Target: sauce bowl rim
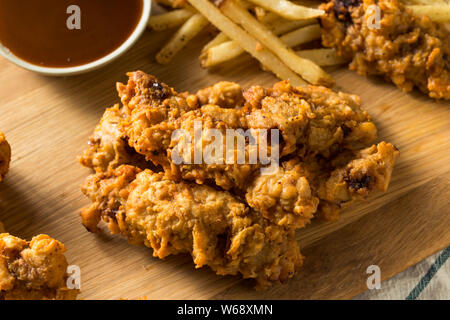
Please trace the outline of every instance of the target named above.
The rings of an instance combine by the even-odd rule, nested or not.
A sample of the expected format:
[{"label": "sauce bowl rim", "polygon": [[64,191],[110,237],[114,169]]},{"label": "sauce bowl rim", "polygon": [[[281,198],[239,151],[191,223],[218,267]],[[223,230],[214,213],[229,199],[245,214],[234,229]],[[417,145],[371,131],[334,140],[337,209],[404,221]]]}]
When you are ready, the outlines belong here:
[{"label": "sauce bowl rim", "polygon": [[138,24],[130,35],[120,46],[110,53],[101,58],[82,65],[70,67],[44,67],[29,62],[15,55],[6,47],[0,43],[0,55],[4,57],[11,62],[22,68],[44,75],[53,76],[60,76],[77,75],[103,67],[119,57],[131,48],[145,31],[151,12],[152,0],[142,0],[143,4],[142,12]]}]

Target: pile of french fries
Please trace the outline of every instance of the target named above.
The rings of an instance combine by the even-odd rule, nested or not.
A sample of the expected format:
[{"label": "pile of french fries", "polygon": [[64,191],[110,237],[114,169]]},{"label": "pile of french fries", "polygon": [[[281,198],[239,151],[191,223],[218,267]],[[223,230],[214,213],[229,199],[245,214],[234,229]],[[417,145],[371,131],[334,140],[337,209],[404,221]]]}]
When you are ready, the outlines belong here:
[{"label": "pile of french fries", "polygon": [[[218,0],[214,3],[209,0],[157,0],[161,4],[173,8],[173,10],[163,14],[151,17],[148,25],[150,29],[160,31],[180,27],[168,42],[156,55],[157,62],[161,64],[168,64],[183,47],[210,24],[216,27],[220,31],[210,42],[205,45],[200,54],[201,67],[210,68],[231,60],[246,52],[258,60],[265,70],[269,70],[282,80],[288,80],[295,86],[301,86],[308,83],[318,85],[332,86],[335,82],[321,67],[337,65],[346,63],[333,49],[319,48],[294,50],[306,44],[321,39],[321,29],[317,19],[325,12],[316,8],[320,2],[306,1],[270,0]],[[433,20],[440,22],[450,22],[450,7],[449,0],[405,0],[410,8],[418,15],[427,15]]]}]

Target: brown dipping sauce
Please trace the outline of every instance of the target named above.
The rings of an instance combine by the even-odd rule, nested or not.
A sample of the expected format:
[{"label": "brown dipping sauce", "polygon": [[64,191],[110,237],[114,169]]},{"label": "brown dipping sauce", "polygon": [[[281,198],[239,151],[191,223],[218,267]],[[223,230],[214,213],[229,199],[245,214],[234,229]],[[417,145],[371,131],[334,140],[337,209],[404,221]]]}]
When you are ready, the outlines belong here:
[{"label": "brown dipping sauce", "polygon": [[[99,59],[111,53],[127,40],[137,26],[142,14],[143,6],[143,0],[0,0],[0,42],[18,57],[33,64],[48,67],[70,67],[82,65]],[[70,20],[72,27],[74,20],[70,19],[74,12],[67,13],[67,8],[72,5],[77,5],[80,9],[80,29],[69,30],[66,20]]]}]

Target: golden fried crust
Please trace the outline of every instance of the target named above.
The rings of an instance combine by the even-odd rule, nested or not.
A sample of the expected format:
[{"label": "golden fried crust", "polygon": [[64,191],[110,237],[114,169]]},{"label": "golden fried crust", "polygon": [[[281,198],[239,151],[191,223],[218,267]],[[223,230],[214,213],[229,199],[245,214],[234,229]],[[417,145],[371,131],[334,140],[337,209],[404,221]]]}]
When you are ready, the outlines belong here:
[{"label": "golden fried crust", "polygon": [[7,173],[8,172],[11,158],[11,150],[10,146],[2,132],[0,132],[0,182],[2,181],[4,177]]},{"label": "golden fried crust", "polygon": [[[122,102],[125,107],[130,109],[129,111],[142,105],[145,106],[153,106],[157,107],[163,101],[169,98],[177,95],[177,93],[171,88],[165,84],[158,81],[155,77],[140,71],[127,73],[128,78],[128,84],[117,83],[116,87]],[[162,116],[167,117],[167,113],[161,109],[159,114]],[[177,104],[180,110],[189,106]]]},{"label": "golden fried crust", "polygon": [[118,127],[123,119],[118,104],[108,109],[107,108],[93,134],[88,141],[89,146],[78,160],[83,165],[93,169],[97,172],[106,171],[110,167],[115,168],[122,164],[127,164],[131,163],[144,168],[150,165],[146,163],[144,158],[138,154],[128,146],[127,138],[123,136],[123,134]]},{"label": "golden fried crust", "polygon": [[[327,12],[321,19],[323,30],[322,42],[326,46],[335,48],[339,55],[352,60],[349,68],[363,75],[381,75],[390,80],[404,91],[411,91],[415,86],[432,98],[450,100],[450,94],[450,37],[448,31],[443,27],[433,22],[427,16],[421,17],[416,16],[398,0],[356,0],[350,1],[334,0],[320,7]],[[375,4],[380,8],[381,14],[380,28],[370,27],[374,12],[368,7]]]},{"label": "golden fried crust", "polygon": [[236,83],[223,81],[212,86],[198,91],[196,95],[198,98],[200,105],[205,105],[210,104],[217,105],[223,108],[237,108],[242,106],[244,102],[243,91],[240,85]]},{"label": "golden fried crust", "polygon": [[[222,82],[193,94],[178,93],[152,76],[139,71],[130,73],[128,84],[116,84],[123,106],[107,109],[91,140],[91,147],[80,160],[83,164],[96,169],[97,173],[88,178],[81,190],[92,200],[92,205],[81,212],[82,222],[90,232],[99,232],[98,224],[103,220],[113,234],[122,234],[132,243],[152,247],[155,257],[164,258],[170,254],[190,253],[197,267],[208,265],[218,274],[225,275],[241,274],[245,278],[255,278],[262,288],[272,281],[283,281],[291,277],[301,265],[303,260],[294,237],[295,230],[306,226],[317,213],[330,220],[336,219],[341,208],[352,201],[363,198],[375,189],[386,190],[398,152],[392,145],[384,143],[363,150],[376,139],[377,131],[368,114],[361,109],[359,97],[342,93],[336,93],[324,87],[293,88],[288,82],[279,82],[271,88],[255,86],[243,91],[238,84]],[[216,129],[223,134],[229,129],[279,129],[281,133],[281,166],[264,171],[261,164],[214,163],[188,164],[185,157],[194,158],[192,144],[183,150],[177,149],[179,142],[193,137],[196,122],[201,122],[201,129]],[[151,163],[162,166],[164,172],[156,173],[145,165]],[[247,159],[254,146],[247,144],[243,153]],[[183,161],[176,164],[172,157],[176,150]],[[186,136],[172,136],[176,129],[183,129]],[[211,139],[202,139],[202,150],[209,146]],[[274,145],[269,145],[265,151],[270,155]]]},{"label": "golden fried crust", "polygon": [[[322,87],[294,88],[286,82],[281,82],[270,88],[253,87],[243,92],[244,106],[240,108],[240,102],[233,108],[228,104],[232,101],[236,102],[239,90],[237,86],[233,86],[229,83],[206,89],[204,93],[193,96],[186,93],[178,94],[172,89],[158,82],[154,77],[139,71],[129,74],[128,85],[118,84],[119,94],[124,104],[123,111],[129,115],[123,122],[123,135],[128,137],[129,145],[156,165],[162,165],[169,178],[194,180],[198,183],[214,182],[218,186],[227,190],[235,188],[244,189],[245,184],[260,165],[227,164],[223,159],[223,165],[193,165],[185,164],[177,165],[172,160],[173,151],[177,144],[172,138],[172,134],[179,129],[184,129],[189,133],[193,142],[194,123],[201,122],[204,128],[217,129],[224,133],[228,129],[240,129],[244,131],[251,129],[279,129],[281,134],[281,157],[295,153],[302,156],[319,154],[328,158],[343,147],[351,148],[359,144],[368,144],[376,138],[376,128],[367,113],[360,108],[359,97],[338,93]],[[211,104],[201,105],[210,100],[227,106],[225,107]],[[223,98],[217,93],[224,89]],[[204,148],[208,144],[204,141]]]},{"label": "golden fried crust", "polygon": [[359,97],[341,92],[337,93],[327,88],[319,86],[293,87],[286,81],[277,82],[272,88],[265,89],[259,86],[252,87],[244,92],[247,107],[251,110],[246,117],[249,128],[267,129],[278,128],[282,135],[284,145],[281,154],[283,156],[293,154],[303,156],[319,154],[328,158],[342,148],[353,148],[371,143],[377,138],[377,131],[375,126],[367,112],[361,109],[361,103]]},{"label": "golden fried crust", "polygon": [[290,227],[303,228],[310,222],[317,210],[319,199],[313,193],[309,181],[316,179],[304,163],[301,163],[297,158],[284,163],[272,174],[262,174],[255,178],[252,183],[247,189],[245,197],[248,205],[258,211],[267,219],[281,226]]},{"label": "golden fried crust", "polygon": [[67,276],[66,271],[68,265],[64,255],[66,250],[63,244],[58,241],[53,239],[46,235],[38,235],[28,242],[3,232],[0,236],[0,300],[39,300],[43,299],[60,300],[68,300],[75,299],[79,290],[72,290],[66,287]]},{"label": "golden fried crust", "polygon": [[379,190],[386,193],[388,187],[396,158],[399,156],[399,151],[391,144],[383,142],[369,148],[359,151],[353,160],[347,164],[334,170],[329,177],[321,183],[318,193],[318,195],[321,200],[321,214],[328,220],[337,220],[340,209],[356,200],[367,197],[372,190]]},{"label": "golden fried crust", "polygon": [[284,281],[291,277],[302,264],[302,257],[294,237],[294,232],[272,224],[239,201],[228,192],[216,190],[208,186],[167,180],[162,173],[155,173],[149,170],[141,171],[133,166],[122,166],[114,170],[90,176],[83,188],[83,192],[93,200],[93,205],[83,213],[83,220],[89,230],[95,230],[100,216],[108,223],[111,231],[128,237],[131,243],[142,244],[152,248],[155,257],[164,258],[170,254],[190,253],[197,268],[207,265],[220,275],[234,275],[239,273],[245,278],[255,278],[260,286],[265,287],[272,281]]}]

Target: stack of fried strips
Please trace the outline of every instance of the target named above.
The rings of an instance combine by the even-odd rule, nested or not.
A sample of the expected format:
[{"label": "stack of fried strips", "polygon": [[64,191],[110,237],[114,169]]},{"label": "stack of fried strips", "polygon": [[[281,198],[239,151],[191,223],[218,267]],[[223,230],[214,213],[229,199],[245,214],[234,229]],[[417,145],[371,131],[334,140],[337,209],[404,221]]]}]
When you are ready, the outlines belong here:
[{"label": "stack of fried strips", "polygon": [[[255,278],[259,287],[265,288],[275,281],[284,281],[292,277],[303,261],[295,235],[295,230],[305,227],[317,214],[329,220],[336,220],[341,209],[355,200],[364,198],[374,190],[386,191],[398,152],[392,144],[384,142],[370,146],[377,138],[376,128],[369,115],[360,108],[360,99],[356,96],[334,92],[324,87],[293,87],[286,81],[277,83],[271,88],[256,86],[244,90],[236,83],[222,82],[193,94],[177,92],[151,75],[139,71],[131,73],[127,84],[118,83],[117,87],[122,104],[107,109],[89,142],[89,147],[80,158],[80,163],[96,171],[85,180],[82,190],[93,202],[81,212],[83,224],[92,232],[99,232],[98,223],[105,220],[112,234],[120,234],[128,238],[129,242],[150,247],[155,257],[162,258],[172,254],[187,253],[191,255],[197,268],[207,265],[219,275],[241,275],[245,278]],[[171,134],[179,128],[194,136],[194,124],[200,120],[204,129],[216,129],[224,133],[229,129],[278,129],[280,134],[280,166],[269,173],[262,174],[262,164],[237,164],[228,162],[205,164],[174,163],[172,155],[179,142]],[[202,139],[204,149],[210,141]],[[250,152],[246,145],[245,156]]]},{"label": "stack of fried strips", "polygon": [[[259,61],[264,70],[271,70],[279,79],[288,80],[294,85],[303,85],[307,82],[316,85],[332,86],[334,81],[321,67],[344,64],[351,61],[350,68],[362,75],[375,75],[384,77],[406,92],[416,87],[434,99],[450,100],[450,0],[336,0],[324,1],[317,9],[318,1],[256,0],[224,0],[212,2],[208,0],[156,0],[161,4],[175,9],[153,17],[149,20],[149,28],[156,31],[179,27],[167,44],[156,54],[156,62],[163,64],[168,64],[183,47],[210,23],[221,32],[203,48],[200,57],[201,67],[210,68],[234,59],[246,51]],[[325,48],[317,48],[320,37]]]}]

